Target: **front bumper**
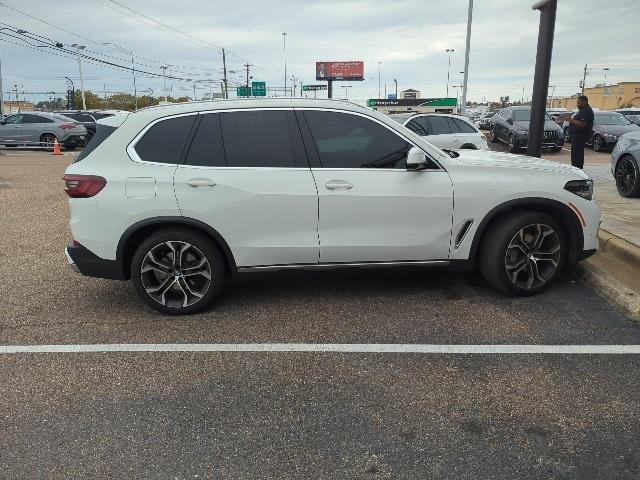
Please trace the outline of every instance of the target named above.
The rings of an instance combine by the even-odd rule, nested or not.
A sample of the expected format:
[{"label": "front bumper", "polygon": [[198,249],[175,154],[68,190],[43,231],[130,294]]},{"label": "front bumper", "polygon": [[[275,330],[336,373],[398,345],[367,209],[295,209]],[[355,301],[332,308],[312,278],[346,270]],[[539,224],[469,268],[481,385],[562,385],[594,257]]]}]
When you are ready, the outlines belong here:
[{"label": "front bumper", "polygon": [[86,276],[119,280],[126,280],[121,264],[116,260],[110,260],[102,259],[86,248],[81,245],[68,244],[65,250],[65,254],[70,265],[75,271]]}]

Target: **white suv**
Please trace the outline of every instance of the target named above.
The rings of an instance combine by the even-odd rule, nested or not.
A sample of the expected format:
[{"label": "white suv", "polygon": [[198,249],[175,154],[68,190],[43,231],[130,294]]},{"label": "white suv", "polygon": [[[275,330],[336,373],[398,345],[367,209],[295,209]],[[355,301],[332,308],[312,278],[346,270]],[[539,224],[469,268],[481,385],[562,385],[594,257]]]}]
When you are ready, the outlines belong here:
[{"label": "white suv", "polygon": [[73,240],[65,249],[71,265],[85,275],[132,281],[142,300],[164,314],[184,314],[203,310],[214,302],[227,278],[246,272],[301,268],[424,265],[470,270],[477,265],[490,285],[511,294],[529,294],[545,288],[562,270],[596,251],[600,211],[592,196],[593,183],[581,169],[539,159],[487,151],[444,152],[383,114],[347,102],[296,99],[203,102],[154,107],[101,120],[96,134],[75,163],[68,167],[64,178],[70,205]]}]

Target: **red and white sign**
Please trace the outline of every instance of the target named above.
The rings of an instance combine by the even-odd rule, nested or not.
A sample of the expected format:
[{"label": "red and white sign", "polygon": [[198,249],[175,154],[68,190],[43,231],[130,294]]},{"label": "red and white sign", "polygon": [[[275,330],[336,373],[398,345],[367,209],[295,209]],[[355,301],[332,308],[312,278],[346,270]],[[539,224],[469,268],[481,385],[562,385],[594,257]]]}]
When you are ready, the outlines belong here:
[{"label": "red and white sign", "polygon": [[324,62],[316,62],[316,80],[335,80],[360,81],[364,80],[364,62],[360,61],[328,61]]}]

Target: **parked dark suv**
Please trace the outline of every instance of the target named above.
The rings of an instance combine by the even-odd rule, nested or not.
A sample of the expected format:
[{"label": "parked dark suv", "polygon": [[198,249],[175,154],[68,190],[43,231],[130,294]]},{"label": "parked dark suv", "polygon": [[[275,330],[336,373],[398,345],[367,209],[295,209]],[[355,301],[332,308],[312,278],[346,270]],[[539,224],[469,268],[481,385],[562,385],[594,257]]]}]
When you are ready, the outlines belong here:
[{"label": "parked dark suv", "polygon": [[[523,106],[521,107],[510,107],[499,110],[495,116],[491,119],[490,132],[490,138],[493,143],[501,141],[507,144],[510,152],[517,153],[527,148],[528,144],[529,127],[531,111],[530,107]],[[545,119],[543,145],[543,149],[550,149],[555,152],[560,151],[564,143],[563,129],[545,112]]]},{"label": "parked dark suv", "polygon": [[[599,111],[594,112],[594,122],[593,129],[587,141],[587,145],[591,145],[594,151],[613,150],[619,137],[627,133],[639,131],[640,127],[630,121],[623,115],[617,112]],[[565,141],[571,142],[568,126],[565,126],[564,133]]]}]

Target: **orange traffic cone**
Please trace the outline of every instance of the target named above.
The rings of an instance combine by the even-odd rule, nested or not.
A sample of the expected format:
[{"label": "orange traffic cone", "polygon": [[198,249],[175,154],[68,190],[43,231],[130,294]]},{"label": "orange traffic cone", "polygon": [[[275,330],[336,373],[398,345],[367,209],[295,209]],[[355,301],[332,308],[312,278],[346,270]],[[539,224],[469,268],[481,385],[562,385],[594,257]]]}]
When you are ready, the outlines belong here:
[{"label": "orange traffic cone", "polygon": [[54,138],[53,151],[52,155],[62,155],[60,145],[58,142],[57,137],[55,140]]}]

